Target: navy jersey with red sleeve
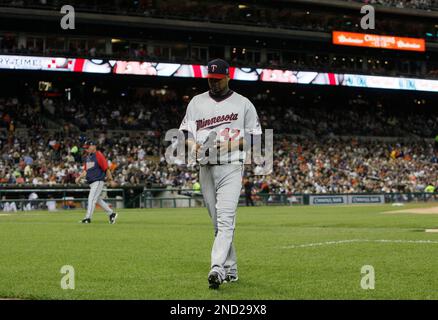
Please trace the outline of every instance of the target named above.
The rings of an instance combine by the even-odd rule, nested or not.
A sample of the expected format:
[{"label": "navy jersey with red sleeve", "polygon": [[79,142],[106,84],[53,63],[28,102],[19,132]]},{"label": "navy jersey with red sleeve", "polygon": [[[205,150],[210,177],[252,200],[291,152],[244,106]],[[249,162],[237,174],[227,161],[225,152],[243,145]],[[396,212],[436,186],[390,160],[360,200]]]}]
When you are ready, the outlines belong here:
[{"label": "navy jersey with red sleeve", "polygon": [[84,170],[86,170],[86,179],[89,184],[98,181],[104,181],[106,176],[106,171],[108,168],[108,164],[106,159],[100,151],[96,151],[95,153],[92,153],[87,156],[86,161],[84,165]]}]

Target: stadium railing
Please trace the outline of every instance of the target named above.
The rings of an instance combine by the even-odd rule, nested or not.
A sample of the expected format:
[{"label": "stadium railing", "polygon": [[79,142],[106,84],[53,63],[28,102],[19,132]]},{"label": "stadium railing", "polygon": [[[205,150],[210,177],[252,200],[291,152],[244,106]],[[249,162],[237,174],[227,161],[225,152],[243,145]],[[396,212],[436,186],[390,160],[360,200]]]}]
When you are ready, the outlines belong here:
[{"label": "stadium railing", "polygon": [[[393,193],[353,193],[331,194],[304,194],[268,193],[252,193],[250,200],[243,192],[239,197],[239,206],[284,206],[307,205],[332,205],[367,204],[374,205],[391,203],[395,205],[416,202],[438,202],[438,192],[432,193],[421,192]],[[85,188],[70,189],[50,188],[43,189],[18,189],[0,190],[0,211],[9,211],[46,210],[50,208],[69,210],[69,209],[86,208],[89,189]],[[145,189],[133,198],[125,197],[125,188],[118,189],[103,189],[108,196],[103,199],[116,208],[152,208],[205,207],[202,192],[190,189],[168,188]],[[37,193],[38,198],[29,197],[31,193]]]},{"label": "stadium railing", "polygon": [[[421,202],[438,201],[438,192],[434,193],[418,192],[409,192],[405,193],[352,193],[330,194],[297,194],[275,193],[256,193],[251,195],[252,204],[245,194],[241,194],[239,200],[239,206],[252,205],[258,206],[281,205],[289,206],[296,205],[300,205],[345,204],[380,204],[387,203],[400,204],[414,202]],[[200,207],[205,206],[202,194],[202,192],[193,191],[192,189],[146,189],[136,199],[138,206],[142,208],[189,207]],[[319,199],[330,200],[324,202],[310,201],[315,198]],[[338,202],[335,200],[345,200],[346,201]],[[350,201],[355,198],[356,201]]]},{"label": "stadium railing", "polygon": [[[4,189],[0,190],[0,211],[14,211],[41,210],[48,209],[51,207],[55,209],[65,209],[86,208],[86,204],[88,199],[89,188],[63,188],[52,188],[34,189]],[[121,188],[119,189],[116,188],[112,189],[103,189],[104,194],[111,194],[113,197],[106,197],[103,199],[115,208],[125,208],[125,190]],[[29,197],[33,192],[38,196],[37,198]],[[50,204],[50,202],[54,202],[54,206]]]}]

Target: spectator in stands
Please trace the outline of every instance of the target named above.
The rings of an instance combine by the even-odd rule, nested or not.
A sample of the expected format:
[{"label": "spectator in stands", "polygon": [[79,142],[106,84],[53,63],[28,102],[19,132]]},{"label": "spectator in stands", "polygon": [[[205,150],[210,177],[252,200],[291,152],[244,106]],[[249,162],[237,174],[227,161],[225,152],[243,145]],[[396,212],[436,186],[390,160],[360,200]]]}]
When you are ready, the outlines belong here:
[{"label": "spectator in stands", "polygon": [[53,196],[49,196],[49,200],[46,201],[46,205],[48,209],[48,211],[53,212],[57,211],[56,201],[54,199],[53,201]]},{"label": "spectator in stands", "polygon": [[252,194],[254,186],[254,184],[252,180],[252,178],[248,178],[244,183],[244,190],[245,196],[246,206],[254,206],[254,202],[252,198]]},{"label": "spectator in stands", "polygon": [[199,193],[197,194],[201,193],[201,187],[200,183],[196,180],[194,180],[193,183],[192,189],[194,194]]}]

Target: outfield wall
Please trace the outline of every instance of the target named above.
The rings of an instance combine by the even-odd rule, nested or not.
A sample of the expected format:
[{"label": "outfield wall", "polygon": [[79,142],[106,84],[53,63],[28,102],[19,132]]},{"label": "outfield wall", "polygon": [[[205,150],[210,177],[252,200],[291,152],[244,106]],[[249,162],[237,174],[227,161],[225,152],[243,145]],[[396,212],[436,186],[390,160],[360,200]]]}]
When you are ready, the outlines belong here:
[{"label": "outfield wall", "polygon": [[[251,195],[252,202],[242,193],[239,200],[239,206],[253,205],[258,206],[284,206],[307,205],[317,206],[332,205],[360,205],[367,204],[378,205],[388,203],[438,202],[438,193],[373,193],[351,194],[295,194],[273,193],[260,193]],[[193,192],[193,190],[158,188],[151,189],[144,186],[125,186],[117,189],[106,188],[104,198],[116,208],[160,208],[205,207],[202,192]],[[54,207],[60,209],[86,208],[89,188],[85,187],[73,188],[47,187],[43,188],[4,188],[0,187],[0,211],[4,211],[5,207],[12,205],[19,211],[28,208],[32,210],[46,210],[55,201]],[[37,196],[32,195],[34,192]]]},{"label": "outfield wall", "polygon": [[[358,205],[369,204],[378,205],[388,203],[400,203],[419,202],[438,201],[438,193],[426,193],[421,192],[417,193],[373,193],[351,194],[287,194],[263,193],[253,194],[251,197],[255,206],[274,206],[283,205],[287,206],[300,205],[311,205],[315,206],[334,205]],[[146,208],[185,207],[189,207],[204,206],[201,193],[190,190],[173,189],[173,191],[164,193],[152,190],[145,190],[140,199],[141,207]],[[239,200],[239,206],[245,206],[251,204],[243,193]],[[184,194],[184,199],[180,196]]]},{"label": "outfield wall", "polygon": [[363,195],[309,195],[309,205],[335,205],[364,204],[385,204],[385,198],[383,194],[372,194],[370,195],[367,194]]}]

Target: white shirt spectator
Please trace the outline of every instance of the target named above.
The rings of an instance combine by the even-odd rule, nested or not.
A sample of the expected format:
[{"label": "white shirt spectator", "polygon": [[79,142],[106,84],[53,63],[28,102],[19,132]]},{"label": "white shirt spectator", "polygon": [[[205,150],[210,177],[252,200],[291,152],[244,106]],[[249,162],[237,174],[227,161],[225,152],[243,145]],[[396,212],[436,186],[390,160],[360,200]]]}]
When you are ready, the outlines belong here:
[{"label": "white shirt spectator", "polygon": [[57,211],[56,205],[56,201],[52,200],[50,200],[46,202],[47,208],[48,206],[48,211],[54,212],[52,211]]}]

